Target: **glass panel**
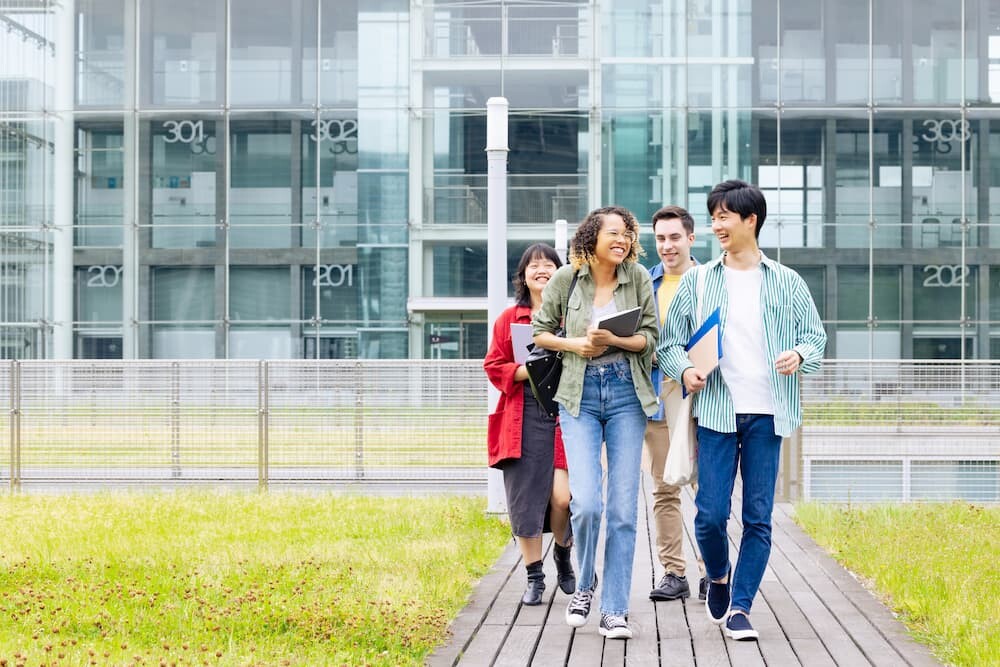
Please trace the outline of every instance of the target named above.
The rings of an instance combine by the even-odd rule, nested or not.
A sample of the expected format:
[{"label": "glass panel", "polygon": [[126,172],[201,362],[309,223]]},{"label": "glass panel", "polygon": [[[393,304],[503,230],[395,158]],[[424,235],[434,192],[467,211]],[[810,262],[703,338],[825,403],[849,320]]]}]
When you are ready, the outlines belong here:
[{"label": "glass panel", "polygon": [[[732,100],[752,100],[752,82],[758,74],[754,70],[753,46],[751,40],[755,24],[752,17],[750,0],[735,0],[727,4],[727,9],[720,9],[718,2],[688,2],[687,56],[695,61],[688,64],[688,104],[695,107],[721,107],[730,105]],[[754,8],[761,21],[777,16],[773,3],[758,2]]]},{"label": "glass panel", "polygon": [[[320,52],[319,75],[320,96],[323,104],[338,106],[356,106],[358,97],[358,0],[320,0]],[[315,80],[316,70],[315,39],[307,41],[303,65],[303,90],[305,102],[314,102],[315,84],[306,83]]]},{"label": "glass panel", "polygon": [[487,295],[487,254],[485,245],[473,244],[443,245],[433,247],[433,278],[432,295],[444,297],[479,297]]},{"label": "glass panel", "polygon": [[[406,267],[408,249],[404,247],[359,248],[359,257],[356,280],[358,284],[361,303],[361,315],[363,322],[405,327],[407,320],[406,300],[408,292]],[[406,357],[407,346],[405,342],[400,356]]]},{"label": "glass panel", "polygon": [[225,34],[225,0],[174,0],[170,3],[156,2],[144,3],[140,15],[142,26],[139,41],[142,64],[139,77],[143,101],[158,106],[187,105],[208,106],[220,103],[223,98],[223,73]]},{"label": "glass panel", "polygon": [[801,276],[808,286],[818,312],[821,318],[826,319],[826,310],[825,269],[822,267],[805,267],[789,265],[792,268]]},{"label": "glass panel", "polygon": [[767,219],[761,230],[758,242],[762,248],[798,248],[823,246],[823,218],[824,214],[823,167],[825,128],[826,124],[824,120],[787,118],[781,122],[781,141],[780,166],[777,155],[764,152],[775,145],[772,133],[776,126],[764,122],[760,124],[758,183],[768,203]]},{"label": "glass panel", "polygon": [[408,357],[408,331],[404,329],[364,329],[359,332],[359,340],[358,345],[360,350],[359,357],[369,359],[404,359]]},{"label": "glass panel", "polygon": [[1000,266],[991,266],[989,269],[989,321],[996,323],[1000,323]]},{"label": "glass panel", "polygon": [[232,248],[286,248],[298,245],[299,227],[292,228],[292,163],[291,120],[269,116],[252,119],[242,118],[231,121],[230,138],[231,162],[229,243]]},{"label": "glass panel", "polygon": [[909,12],[909,0],[890,0],[886,2],[877,2],[872,5],[873,25],[873,101],[884,103],[902,102],[904,98],[903,87],[903,61],[904,41],[911,36],[903,34],[903,23],[900,19],[901,12]]},{"label": "glass panel", "polygon": [[[45,327],[39,323],[52,318],[46,310],[46,286],[51,281],[52,239],[51,233],[11,231],[0,233],[0,321],[8,325],[0,328],[0,359],[21,359],[44,358],[47,352]],[[21,328],[10,325],[25,324]]]},{"label": "glass panel", "polygon": [[[962,12],[953,4],[921,2],[917,12],[911,0],[888,0],[873,4],[875,46],[874,77],[875,101],[885,103],[940,104],[958,104],[962,99]],[[901,21],[900,17],[905,15],[908,19]]]},{"label": "glass panel", "polygon": [[107,264],[76,268],[75,276],[77,297],[75,318],[77,322],[108,324],[120,327],[122,320],[122,277],[123,267],[119,265]]},{"label": "glass panel", "polygon": [[315,303],[319,303],[319,315],[324,321],[324,334],[328,328],[327,321],[335,325],[331,328],[356,326],[361,318],[361,295],[359,281],[360,274],[358,264],[320,264],[318,273],[313,266],[302,267],[302,316],[307,322],[317,316]]},{"label": "glass panel", "polygon": [[210,267],[180,268],[156,267],[151,270],[150,311],[157,324],[144,328],[150,337],[151,358],[216,358],[215,327],[211,323],[215,318],[215,284],[214,269]]},{"label": "glass panel", "polygon": [[684,105],[686,97],[686,70],[682,66],[643,64],[615,64],[602,66],[602,77],[603,105],[605,110],[617,108],[634,108],[677,107]]},{"label": "glass panel", "polygon": [[[775,121],[773,113],[752,114],[735,108],[708,112],[690,113],[687,119],[688,153],[687,168],[688,192],[688,209],[697,221],[701,220],[708,224],[707,195],[715,185],[727,178],[738,178],[751,182],[755,181],[751,174],[751,131],[758,139],[760,155],[774,154]],[[764,145],[770,136],[771,145]]]},{"label": "glass panel", "polygon": [[124,77],[125,46],[124,29],[125,0],[77,0],[79,40],[77,58],[77,103],[82,106],[121,106],[125,100]]},{"label": "glass panel", "polygon": [[424,323],[424,358],[431,359],[480,359],[485,356],[487,349],[487,324],[483,322],[460,321],[456,322],[434,322]]},{"label": "glass panel", "polygon": [[[905,129],[902,121],[882,119],[873,121],[872,147],[874,170],[873,176],[874,188],[872,193],[873,207],[873,218],[875,222],[873,246],[877,248],[897,248],[902,246],[903,224],[901,211],[903,204],[904,183],[907,176],[903,174],[902,163],[902,154],[904,150],[912,150],[907,144],[907,140],[912,138]],[[866,243],[859,247],[868,247]]]},{"label": "glass panel", "polygon": [[961,296],[965,293],[965,316],[972,319],[977,319],[977,267],[945,264],[930,264],[920,267],[913,267],[913,318],[917,321],[947,322],[952,321],[957,326],[962,317]]},{"label": "glass panel", "polygon": [[821,0],[801,0],[793,3],[781,3],[781,99],[783,103],[817,103],[827,100],[826,61],[826,41],[829,37],[823,29],[825,1]]},{"label": "glass panel", "polygon": [[229,298],[230,319],[257,321],[288,320],[292,317],[291,306],[290,275],[288,267],[256,266],[252,267],[230,267]]},{"label": "glass panel", "polygon": [[867,322],[869,311],[869,273],[867,267],[837,267],[837,313],[836,354],[838,358],[882,358],[897,359],[901,357],[900,325],[901,301],[900,270],[894,267],[876,267],[871,285],[873,308],[872,316],[877,320],[877,327],[870,327]]},{"label": "glass panel", "polygon": [[[614,112],[606,115],[603,129],[606,158],[603,162],[603,190],[608,201],[613,201],[628,208],[637,216],[641,225],[645,225],[656,210],[666,202],[682,205],[686,202],[685,171],[675,167],[685,162],[684,143],[681,139],[686,136],[687,114],[682,112]],[[569,220],[581,220],[586,212],[580,206],[579,215]]]},{"label": "glass panel", "polygon": [[913,121],[913,159],[912,182],[914,247],[928,248],[961,246],[963,242],[962,215],[962,194],[964,186],[966,202],[972,200],[972,178],[970,161],[966,159],[965,179],[962,170],[962,154],[975,140],[970,123],[950,113],[928,113],[929,118],[919,118]]},{"label": "glass panel", "polygon": [[254,3],[244,11],[233,11],[231,15],[230,100],[232,105],[255,106],[286,105],[316,98],[315,59],[312,63],[313,78],[304,77],[302,54],[310,50],[315,58],[317,0],[290,0],[283,3]]},{"label": "glass panel", "polygon": [[76,128],[76,223],[75,243],[80,246],[122,247],[123,208],[124,204],[123,175],[123,126],[121,120],[78,121]]},{"label": "glass panel", "polygon": [[825,9],[828,16],[832,16],[827,29],[827,40],[833,40],[836,63],[835,70],[835,101],[839,103],[866,103],[869,97],[869,60],[868,37],[869,33],[868,18],[868,0],[839,0],[835,2],[825,2]]},{"label": "glass panel", "polygon": [[425,13],[427,25],[425,33],[427,37],[426,51],[429,56],[436,57],[469,56],[498,56],[501,51],[501,9],[500,5],[458,6],[440,5]]},{"label": "glass panel", "polygon": [[[318,234],[320,247],[354,246],[357,242],[358,208],[358,125],[356,116],[328,116],[302,124],[300,138],[301,150],[303,246],[316,247]],[[321,225],[317,230],[314,221]]]},{"label": "glass panel", "polygon": [[602,12],[601,41],[603,56],[618,57],[651,57],[668,56],[681,57],[685,54],[686,28],[687,21],[685,13],[686,2],[664,2],[660,0],[635,0],[627,3],[599,3]]},{"label": "glass panel", "polygon": [[152,226],[150,245],[154,248],[177,248],[214,247],[217,243],[217,194],[223,163],[217,137],[223,122],[211,117],[179,114],[145,121],[140,125],[140,145],[144,147],[139,154],[141,219]]},{"label": "glass panel", "polygon": [[[837,119],[834,150],[835,170],[835,240],[837,248],[867,248],[869,243],[869,155],[869,121],[867,117],[856,119]],[[900,171],[897,155],[895,168],[890,168],[889,172],[894,175]],[[888,150],[888,144],[879,144],[878,150]],[[889,155],[880,154],[883,162]],[[898,188],[895,201],[899,201]]]}]

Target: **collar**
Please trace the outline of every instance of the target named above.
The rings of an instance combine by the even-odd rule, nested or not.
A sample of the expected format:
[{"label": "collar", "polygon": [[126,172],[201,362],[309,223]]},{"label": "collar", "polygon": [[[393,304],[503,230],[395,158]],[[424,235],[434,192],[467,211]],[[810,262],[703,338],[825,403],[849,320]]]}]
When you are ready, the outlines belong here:
[{"label": "collar", "polygon": [[[619,285],[630,283],[630,270],[628,266],[637,262],[623,262],[616,267],[616,278]],[[591,272],[589,264],[583,264],[578,271],[579,276],[589,276]]]},{"label": "collar", "polygon": [[531,306],[524,306],[519,304],[515,304],[514,315],[515,320],[527,319],[531,319]]},{"label": "collar", "polygon": [[[760,258],[761,256],[760,267],[773,271],[777,270],[778,263],[771,259],[760,249]],[[720,256],[706,264],[707,269],[712,269],[717,266],[724,267],[723,261],[728,252],[723,252]]]}]

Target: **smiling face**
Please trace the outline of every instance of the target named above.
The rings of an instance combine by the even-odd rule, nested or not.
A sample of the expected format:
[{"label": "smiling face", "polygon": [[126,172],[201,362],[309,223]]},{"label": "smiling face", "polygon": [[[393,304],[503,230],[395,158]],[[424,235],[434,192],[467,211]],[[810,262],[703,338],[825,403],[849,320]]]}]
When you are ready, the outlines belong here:
[{"label": "smiling face", "polygon": [[691,265],[691,248],[695,238],[695,234],[687,232],[680,218],[664,218],[657,220],[654,226],[654,235],[657,253],[667,274],[679,275],[685,272]]},{"label": "smiling face", "polygon": [[542,255],[534,255],[525,267],[524,278],[524,282],[532,296],[540,296],[542,291],[557,268],[556,264],[548,258]]},{"label": "smiling face", "polygon": [[712,213],[712,230],[719,241],[721,248],[728,252],[735,253],[756,248],[756,214],[751,213],[747,218],[741,218],[738,213],[728,210],[721,204]]},{"label": "smiling face", "polygon": [[634,232],[629,229],[621,215],[610,213],[603,216],[602,223],[597,235],[596,245],[594,254],[599,262],[616,265],[620,264],[628,257],[636,238]]}]

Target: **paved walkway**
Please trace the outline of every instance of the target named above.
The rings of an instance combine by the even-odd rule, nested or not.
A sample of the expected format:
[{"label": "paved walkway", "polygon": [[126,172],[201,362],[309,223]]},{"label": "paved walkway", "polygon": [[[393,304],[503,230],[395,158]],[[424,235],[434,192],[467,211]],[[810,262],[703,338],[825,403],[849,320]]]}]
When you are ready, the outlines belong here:
[{"label": "paved walkway", "polygon": [[[694,510],[691,492],[683,493],[683,505],[688,531],[685,548],[693,597],[685,601],[651,603],[647,594],[662,572],[653,555],[655,541],[650,493],[651,477],[644,475],[639,511],[639,527],[630,604],[630,621],[637,634],[631,641],[606,640],[598,634],[596,606],[586,627],[574,631],[562,620],[568,597],[557,589],[551,554],[545,556],[547,590],[543,606],[525,607],[519,604],[526,578],[517,548],[512,542],[490,572],[479,583],[468,604],[451,625],[451,640],[427,659],[431,667],[458,665],[476,666],[569,665],[576,667],[609,665],[744,666],[925,666],[940,665],[926,648],[910,639],[901,623],[862,586],[809,539],[793,522],[789,504],[775,507],[772,554],[751,616],[762,637],[758,643],[727,640],[718,627],[709,622],[696,592],[698,576],[692,527]],[[735,561],[735,544],[740,532],[738,490],[734,497],[734,520],[730,521],[731,557]]]}]

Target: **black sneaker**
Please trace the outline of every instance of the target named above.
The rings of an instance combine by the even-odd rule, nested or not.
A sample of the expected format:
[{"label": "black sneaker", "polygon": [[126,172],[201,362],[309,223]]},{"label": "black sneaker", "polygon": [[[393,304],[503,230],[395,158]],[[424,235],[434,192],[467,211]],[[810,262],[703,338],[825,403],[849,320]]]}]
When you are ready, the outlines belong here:
[{"label": "black sneaker", "polygon": [[610,639],[631,639],[633,636],[633,631],[629,626],[624,616],[605,614],[602,613],[601,621],[599,627],[599,634]]},{"label": "black sneaker", "polygon": [[698,599],[705,602],[707,595],[708,581],[708,577],[702,576],[699,581],[698,594]]},{"label": "black sneaker", "polygon": [[689,586],[686,578],[678,576],[668,571],[663,577],[659,583],[659,585],[650,592],[649,599],[656,601],[667,601],[686,598],[690,596]]},{"label": "black sneaker", "polygon": [[717,583],[709,580],[706,599],[706,612],[710,620],[719,626],[725,622],[729,610],[730,600],[730,591],[731,571],[730,569],[730,576],[726,583]]},{"label": "black sneaker", "polygon": [[725,631],[726,635],[735,640],[742,641],[756,641],[759,637],[759,633],[752,626],[747,615],[741,611],[730,613],[725,625]]},{"label": "black sneaker", "polygon": [[593,597],[593,590],[586,591],[577,589],[567,606],[565,613],[565,620],[568,625],[575,628],[581,627],[585,625],[590,612],[591,605]]}]

